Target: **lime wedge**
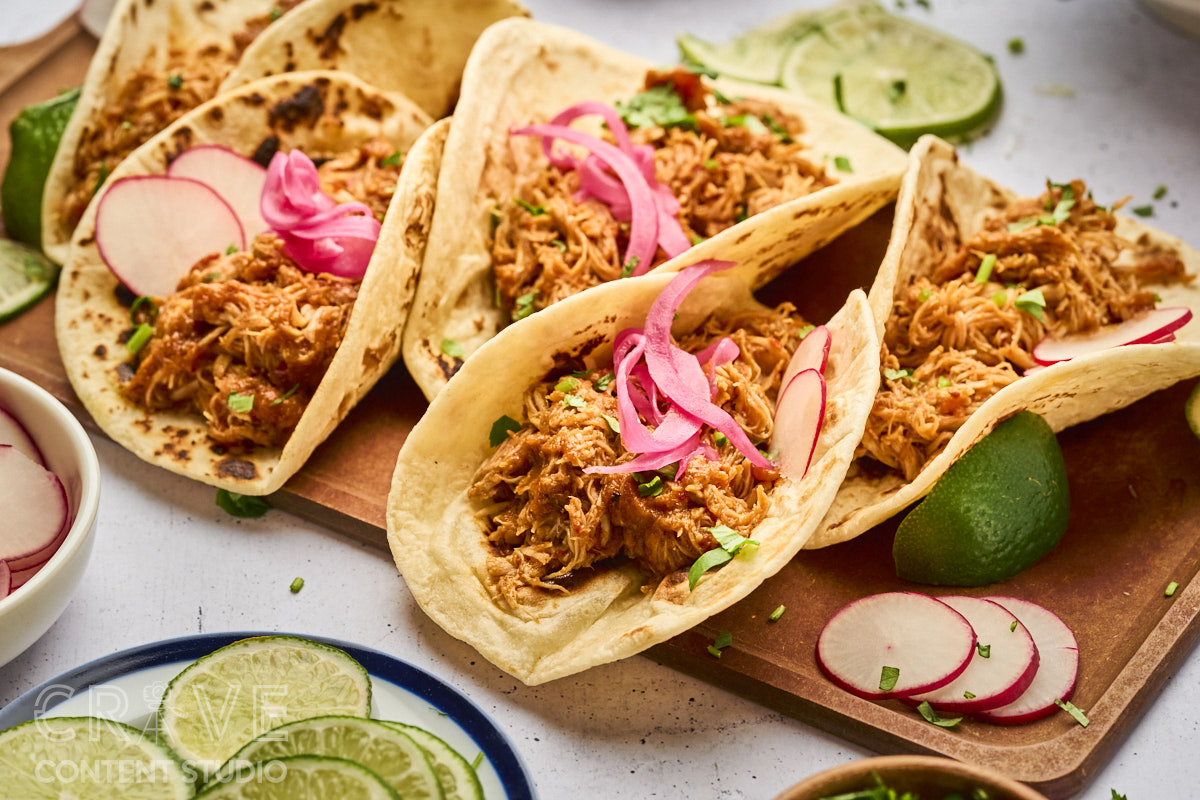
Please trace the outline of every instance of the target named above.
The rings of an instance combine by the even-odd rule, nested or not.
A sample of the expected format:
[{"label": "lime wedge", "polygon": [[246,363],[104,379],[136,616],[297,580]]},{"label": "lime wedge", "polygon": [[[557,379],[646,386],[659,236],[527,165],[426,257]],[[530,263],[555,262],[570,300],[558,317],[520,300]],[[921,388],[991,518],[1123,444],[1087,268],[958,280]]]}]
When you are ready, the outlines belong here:
[{"label": "lime wedge", "polygon": [[371,703],[370,679],[365,669],[343,651],[297,637],[271,636],[240,640],[203,657],[186,668],[168,685],[158,712],[158,733],[184,760],[206,774],[212,773],[249,741],[282,724],[317,716],[334,715],[368,716]]},{"label": "lime wedge", "polygon": [[41,248],[42,201],[44,186],[60,140],[78,101],[80,91],[77,87],[43,103],[25,108],[14,117],[9,126],[12,147],[10,159],[0,183],[0,206],[7,235],[11,238]]},{"label": "lime wedge", "polygon": [[194,794],[191,781],[183,766],[169,749],[144,737],[141,732],[121,723],[90,717],[44,718],[21,724],[0,733],[0,796],[7,798],[70,798],[74,800],[107,800],[116,796],[126,800],[185,800]]},{"label": "lime wedge", "polygon": [[463,756],[438,737],[422,728],[398,722],[384,722],[384,724],[404,732],[420,745],[430,760],[445,794],[446,800],[485,800],[482,787],[473,767]]},{"label": "lime wedge", "polygon": [[32,306],[53,288],[60,269],[37,250],[6,239],[0,239],[0,323],[16,316]]},{"label": "lime wedge", "polygon": [[711,43],[688,33],[679,35],[676,41],[683,59],[729,77],[754,82],[769,84],[779,83],[783,59],[795,41],[814,30],[823,11],[798,11],[749,30],[725,43]]},{"label": "lime wedge", "polygon": [[442,800],[444,795],[437,777],[423,749],[404,732],[377,721],[349,716],[326,716],[302,720],[270,730],[241,749],[220,768],[213,782],[227,781],[241,769],[266,761],[292,755],[312,755],[331,756],[355,761],[373,771],[406,800]]},{"label": "lime wedge", "polygon": [[953,141],[963,141],[983,133],[1000,110],[1002,95],[1000,80],[992,63],[976,49],[947,35],[870,6],[865,6],[824,23],[819,35],[810,35],[796,42],[786,56],[781,71],[781,84],[861,120],[901,146],[909,147],[921,134],[932,133]]},{"label": "lime wedge", "polygon": [[300,755],[273,759],[239,770],[235,780],[206,787],[197,797],[212,800],[400,800],[400,796],[372,771],[350,760],[321,756]]}]

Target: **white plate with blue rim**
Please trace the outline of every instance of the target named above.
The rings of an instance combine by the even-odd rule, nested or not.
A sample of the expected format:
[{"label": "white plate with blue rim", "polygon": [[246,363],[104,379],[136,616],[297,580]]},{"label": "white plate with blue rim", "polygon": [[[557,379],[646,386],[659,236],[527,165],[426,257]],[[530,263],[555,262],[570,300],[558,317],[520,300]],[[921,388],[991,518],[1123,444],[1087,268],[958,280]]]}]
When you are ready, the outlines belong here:
[{"label": "white plate with blue rim", "polygon": [[[533,780],[511,742],[478,706],[439,678],[382,652],[330,638],[301,636],[345,651],[366,669],[372,680],[372,717],[416,725],[439,737],[470,761],[476,761],[476,771],[487,800],[534,800]],[[144,730],[152,726],[160,698],[173,677],[197,659],[231,643],[248,637],[281,634],[258,632],[235,632],[188,636],[139,646],[97,659],[58,676],[30,690],[0,710],[0,730],[40,717],[93,716],[117,720]]]}]

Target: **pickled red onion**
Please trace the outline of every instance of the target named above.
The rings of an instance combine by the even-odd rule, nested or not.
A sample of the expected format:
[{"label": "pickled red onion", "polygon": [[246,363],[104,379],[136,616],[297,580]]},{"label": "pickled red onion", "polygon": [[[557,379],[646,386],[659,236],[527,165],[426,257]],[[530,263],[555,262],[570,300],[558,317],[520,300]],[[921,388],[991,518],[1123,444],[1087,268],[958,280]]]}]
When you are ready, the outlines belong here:
[{"label": "pickled red onion", "polygon": [[286,153],[276,153],[270,162],[261,197],[260,210],[263,219],[283,241],[285,252],[304,270],[360,280],[364,276],[382,227],[366,205],[360,202],[338,203],[321,189],[318,173],[311,159],[296,149]]}]

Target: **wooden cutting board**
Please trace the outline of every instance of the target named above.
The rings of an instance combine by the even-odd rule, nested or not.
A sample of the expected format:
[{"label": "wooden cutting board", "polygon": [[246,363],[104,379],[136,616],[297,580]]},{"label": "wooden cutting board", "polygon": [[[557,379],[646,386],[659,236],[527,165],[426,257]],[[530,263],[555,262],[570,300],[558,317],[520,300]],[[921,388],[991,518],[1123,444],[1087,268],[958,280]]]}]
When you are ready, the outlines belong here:
[{"label": "wooden cutting board", "polygon": [[[849,543],[801,554],[748,598],[700,626],[648,651],[652,658],[877,751],[935,753],[995,768],[1058,798],[1075,794],[1106,760],[1200,637],[1200,469],[1200,445],[1182,418],[1190,383],[1161,392],[1131,407],[1060,434],[1072,491],[1072,519],[1061,545],[1038,565],[1004,584],[961,594],[1010,594],[1040,603],[1060,615],[1074,629],[1080,644],[1081,675],[1074,702],[1089,715],[1087,729],[1061,713],[1032,724],[1004,728],[966,721],[951,730],[932,726],[899,702],[871,703],[837,689],[820,675],[813,656],[816,638],[825,621],[842,605],[867,594],[898,589],[924,590],[896,579],[889,554],[895,520]],[[401,364],[382,380],[293,479],[270,499],[277,507],[384,549],[384,505],[397,452],[427,404]],[[889,207],[823,250],[806,259],[763,291],[765,302],[792,301],[810,319],[828,319],[853,286],[868,286],[885,248],[893,210]],[[0,120],[81,81],[95,42],[77,29],[58,30],[22,60],[0,58]],[[27,376],[52,392],[97,432],[66,380],[53,335],[53,298],[49,298],[21,317],[0,325],[0,366]],[[732,633],[734,643],[715,659],[705,648],[722,632]],[[777,623],[766,618],[781,603],[788,610]],[[1181,586],[1171,599],[1164,597],[1164,587],[1173,580]],[[0,163],[7,162],[8,140],[0,141]]]}]

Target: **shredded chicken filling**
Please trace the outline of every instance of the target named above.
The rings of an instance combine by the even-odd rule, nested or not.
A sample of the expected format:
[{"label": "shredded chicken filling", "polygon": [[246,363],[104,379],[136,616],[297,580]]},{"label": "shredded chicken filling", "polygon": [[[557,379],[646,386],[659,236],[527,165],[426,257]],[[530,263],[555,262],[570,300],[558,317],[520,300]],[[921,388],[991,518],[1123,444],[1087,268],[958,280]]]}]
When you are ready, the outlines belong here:
[{"label": "shredded chicken filling", "polygon": [[[1036,365],[1031,352],[1042,338],[1088,332],[1136,317],[1155,307],[1155,294],[1143,286],[1144,282],[1167,283],[1192,280],[1177,253],[1128,241],[1115,232],[1117,220],[1111,209],[1100,207],[1090,197],[1082,180],[1069,184],[1075,201],[1066,217],[1054,224],[1036,224],[1062,205],[1064,186],[1052,184],[1039,198],[1021,198],[960,246],[944,246],[945,259],[898,291],[885,332],[882,357],[883,385],[876,398],[859,453],[898,470],[910,481],[944,448],[952,436],[987,399],[1019,378],[1024,370]],[[995,259],[987,281],[975,281],[985,260]],[[1040,290],[1043,306],[1027,293]]]},{"label": "shredded chicken filling", "polygon": [[[501,597],[515,609],[533,587],[567,593],[561,581],[576,572],[617,557],[629,558],[649,575],[647,588],[667,574],[686,567],[718,544],[709,529],[722,524],[747,537],[769,510],[768,494],[779,474],[754,467],[723,437],[706,432],[720,459],[693,458],[677,481],[678,466],[653,473],[589,474],[583,468],[631,461],[616,430],[617,400],[612,370],[596,370],[543,380],[525,393],[525,424],[506,439],[476,473],[468,495],[482,505],[481,517],[495,552],[487,564]],[[776,400],[782,375],[801,336],[803,322],[789,304],[724,320],[712,317],[678,344],[693,353],[722,336],[731,336],[741,350],[737,359],[716,369],[716,403],[730,413],[754,441],[770,441]]]},{"label": "shredded chicken filling", "polygon": [[[158,301],[156,314],[143,304],[135,310],[136,322],[153,323],[154,334],[138,353],[135,375],[120,388],[127,398],[149,410],[182,409],[204,415],[213,441],[229,445],[282,446],[290,436],[321,381],[344,336],[358,292],[358,281],[303,271],[285,254],[281,238],[269,232],[258,235],[246,251],[209,255],[195,264],[180,282],[176,293]],[[375,140],[322,161],[318,169],[323,190],[340,201],[359,200],[374,209],[385,209],[400,173],[393,145],[384,140]]]},{"label": "shredded chicken filling", "polygon": [[[714,235],[748,217],[835,183],[821,165],[806,158],[804,145],[798,141],[804,131],[803,121],[767,102],[747,100],[717,102],[710,91],[689,71],[648,74],[646,89],[670,83],[696,119],[693,127],[638,127],[629,129],[633,144],[654,146],[656,181],[668,187],[682,205],[678,217],[685,235],[695,242]],[[494,197],[494,230],[491,251],[498,305],[519,317],[590,287],[623,276],[621,256],[628,242],[628,224],[616,221],[608,206],[594,199],[580,202],[572,197],[580,189],[579,173],[551,167],[540,153],[515,176],[515,197]],[[654,265],[666,259],[660,250]]]}]

